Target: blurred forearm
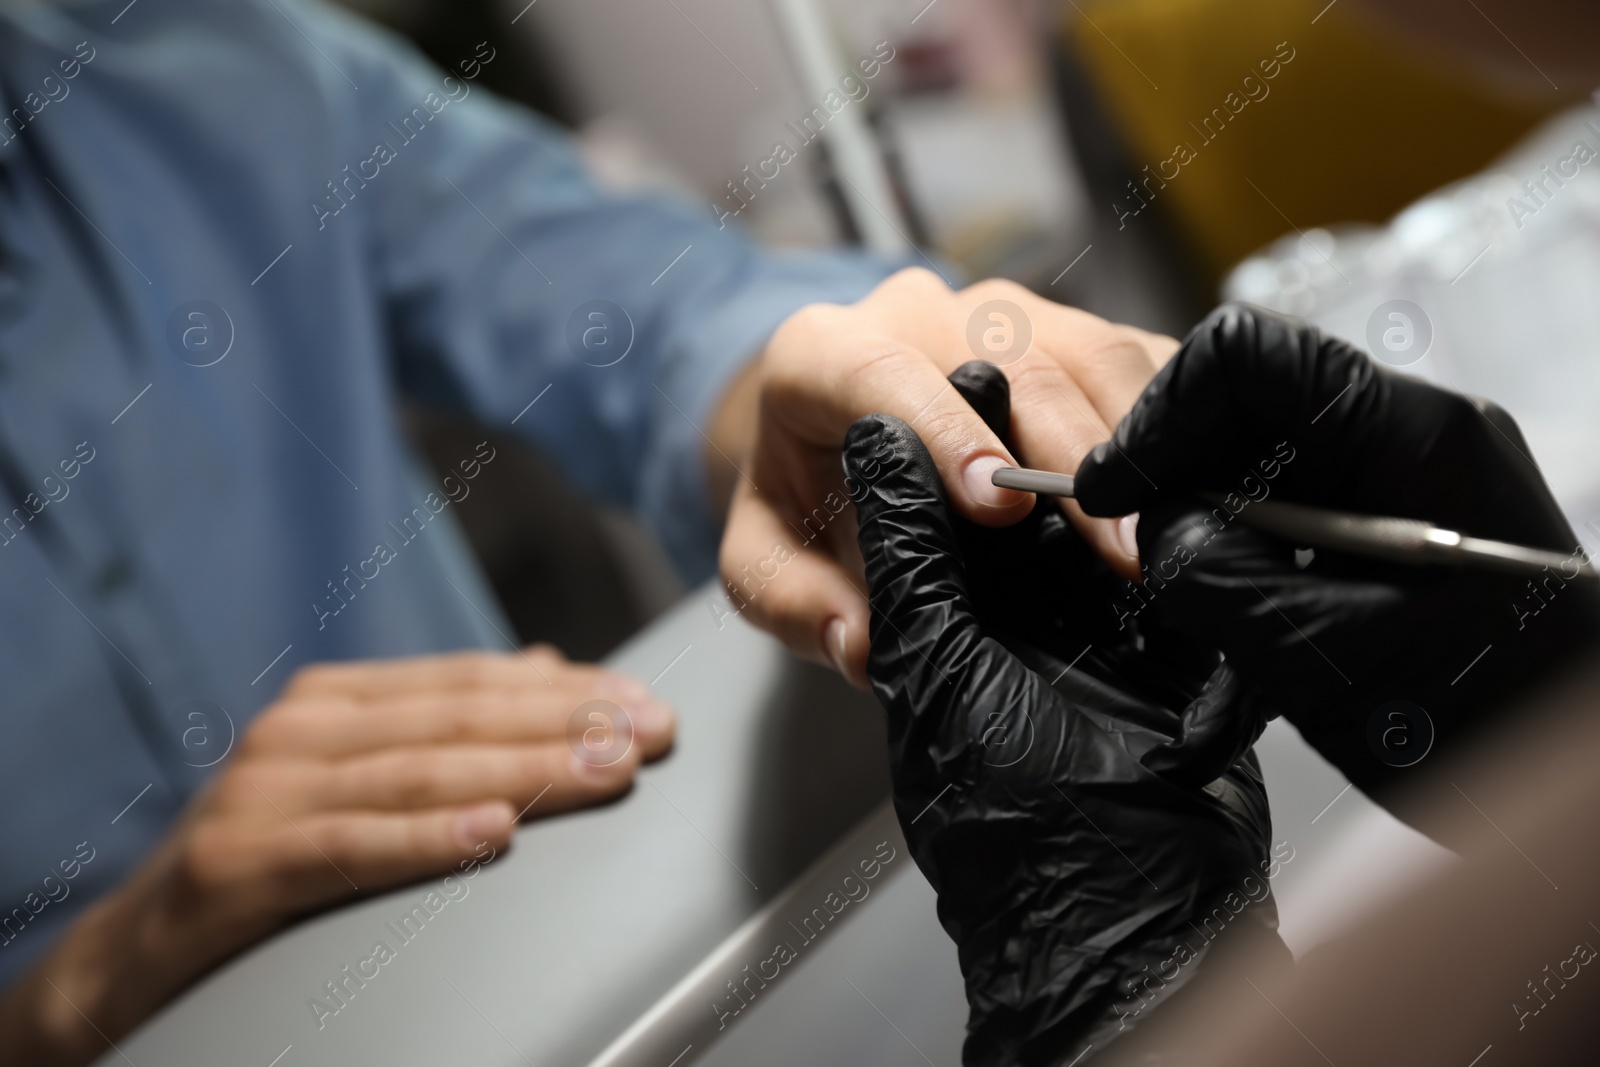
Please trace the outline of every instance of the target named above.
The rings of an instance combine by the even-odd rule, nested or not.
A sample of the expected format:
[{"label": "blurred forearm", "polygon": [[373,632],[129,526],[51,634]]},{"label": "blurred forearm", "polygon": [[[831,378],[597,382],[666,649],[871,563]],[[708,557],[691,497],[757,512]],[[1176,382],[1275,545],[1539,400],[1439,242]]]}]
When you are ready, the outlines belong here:
[{"label": "blurred forearm", "polygon": [[126,886],[95,904],[68,930],[59,943],[0,1000],[0,1062],[43,1067],[78,1067],[94,1060],[179,991],[241,945],[254,940],[263,932],[188,921],[176,924],[156,889],[163,858],[159,857]]},{"label": "blurred forearm", "polygon": [[755,440],[758,418],[759,388],[759,359],[753,359],[731,382],[717,403],[708,426],[707,441],[701,453],[706,466],[709,497],[719,521],[726,517],[733,492]]}]

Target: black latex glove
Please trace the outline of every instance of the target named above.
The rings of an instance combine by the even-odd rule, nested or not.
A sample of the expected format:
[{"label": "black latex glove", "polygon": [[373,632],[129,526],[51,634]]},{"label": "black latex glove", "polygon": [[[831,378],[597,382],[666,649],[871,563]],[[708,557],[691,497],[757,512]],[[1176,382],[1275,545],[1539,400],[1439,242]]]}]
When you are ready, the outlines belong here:
[{"label": "black latex glove", "polygon": [[[913,857],[937,892],[940,921],[957,944],[971,1012],[963,1060],[969,1065],[1065,1064],[1091,1045],[1097,1052],[1203,969],[1218,936],[1264,935],[1281,951],[1267,878],[1278,869],[1269,852],[1270,820],[1258,766],[1249,752],[1200,788],[1179,785],[1144,768],[1139,757],[1176,737],[1185,705],[1228,700],[1233,681],[1213,650],[1120,629],[1105,606],[1123,585],[1080,540],[1052,501],[1041,501],[1029,518],[1011,528],[979,528],[952,514],[930,455],[906,423],[872,415],[852,426],[843,447],[847,484],[855,502],[872,606],[869,675],[888,716],[894,802]],[[1006,379],[995,367],[975,361],[951,376],[958,389],[1003,438],[1010,423]]]},{"label": "black latex glove", "polygon": [[[1141,511],[1138,539],[1146,577],[1142,589],[1126,586],[1109,610],[1127,629],[1170,626],[1221,649],[1239,678],[1234,698],[1187,715],[1182,743],[1159,755],[1176,777],[1214,774],[1252,744],[1269,718],[1282,714],[1357,786],[1401,814],[1393,788],[1432,747],[1431,765],[1492,718],[1507,697],[1547,675],[1600,631],[1598,585],[1575,577],[1579,543],[1546,486],[1514,421],[1501,409],[1390,371],[1351,346],[1297,321],[1244,305],[1220,307],[1194,330],[1117,428],[1112,440],[1097,447],[1077,471],[1077,499],[1089,514],[1109,516]],[[1302,570],[1292,544],[1246,529],[1233,515],[1268,497],[1338,510],[1424,519],[1464,533],[1574,554],[1571,566],[1538,580],[1446,566],[1407,566],[1318,549]],[[1221,508],[1196,501],[1197,489],[1230,494]]]}]

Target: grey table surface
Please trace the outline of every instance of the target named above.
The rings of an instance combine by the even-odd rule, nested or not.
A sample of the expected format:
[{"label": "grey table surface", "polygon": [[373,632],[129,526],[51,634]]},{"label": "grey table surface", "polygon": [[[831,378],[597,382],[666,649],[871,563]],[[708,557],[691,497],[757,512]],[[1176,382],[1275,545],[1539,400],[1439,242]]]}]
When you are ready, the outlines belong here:
[{"label": "grey table surface", "polygon": [[[96,1067],[303,1067],[358,1064],[483,1067],[664,1067],[809,1064],[958,1065],[966,1011],[954,947],[936,922],[932,890],[913,866],[889,807],[882,711],[829,673],[797,662],[729,611],[710,586],[691,596],[614,655],[609,663],[652,684],[681,711],[677,744],[670,757],[641,770],[635,789],[614,804],[523,826],[509,851],[453,887],[435,878],[301,922],[214,972],[98,1061]],[[1300,953],[1397,887],[1449,861],[1449,855],[1379,811],[1280,722],[1258,744],[1272,800],[1275,837],[1296,850],[1275,885],[1286,941]],[[360,985],[344,977],[382,941],[393,955]],[[824,904],[839,913],[814,940],[801,925]],[[896,853],[867,887],[860,866],[882,848]],[[779,939],[795,948],[788,966],[769,962]],[[405,938],[399,922],[420,907],[427,919]],[[328,984],[341,981],[346,996],[332,1000]]]}]

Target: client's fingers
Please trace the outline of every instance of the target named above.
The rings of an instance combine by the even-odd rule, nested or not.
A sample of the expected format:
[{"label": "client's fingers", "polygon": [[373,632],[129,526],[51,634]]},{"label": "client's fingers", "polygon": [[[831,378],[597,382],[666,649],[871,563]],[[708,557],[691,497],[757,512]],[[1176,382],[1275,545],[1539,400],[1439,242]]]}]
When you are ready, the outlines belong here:
[{"label": "client's fingers", "polygon": [[[1050,359],[1023,362],[1009,368],[1012,381],[1012,398],[1017,450],[1031,467],[1074,474],[1093,449],[1111,436],[1111,424],[1102,418],[1076,378],[1062,363]],[[1084,539],[1123,577],[1136,580],[1140,572],[1132,524],[1088,516],[1074,499],[1056,502]],[[1138,348],[1129,342],[1130,351]]]},{"label": "client's fingers", "polygon": [[400,659],[315,663],[299,669],[282,692],[283,698],[321,696],[370,701],[386,700],[397,695],[410,696],[429,692],[456,695],[466,691],[493,690],[524,691],[534,687],[550,687],[557,672],[571,666],[561,652],[550,645],[534,645],[520,655],[479,651],[457,652]]},{"label": "client's fingers", "polygon": [[1009,525],[1023,518],[1033,506],[1033,495],[994,486],[989,477],[996,468],[1016,464],[1015,459],[955,392],[934,360],[925,353],[889,335],[859,334],[859,324],[823,309],[799,313],[784,324],[767,352],[762,414],[781,433],[819,448],[834,449],[851,422],[870,413],[885,412],[915,426],[950,490],[950,500],[958,512],[974,522],[991,526]]},{"label": "client's fingers", "polygon": [[831,665],[858,687],[866,688],[866,665],[869,639],[867,600],[855,577],[839,561],[820,548],[807,545],[795,548],[795,533],[770,503],[746,484],[737,488],[721,546],[720,569],[728,588],[729,611],[776,635],[791,651],[813,661]]},{"label": "client's fingers", "polygon": [[220,819],[198,827],[187,847],[184,873],[196,889],[241,895],[270,893],[274,908],[286,912],[348,896],[354,892],[381,889],[443,871],[479,855],[481,843],[497,851],[509,844],[516,814],[509,804],[498,801],[406,813],[366,812],[331,812],[305,816],[290,823],[285,820],[238,823]]}]

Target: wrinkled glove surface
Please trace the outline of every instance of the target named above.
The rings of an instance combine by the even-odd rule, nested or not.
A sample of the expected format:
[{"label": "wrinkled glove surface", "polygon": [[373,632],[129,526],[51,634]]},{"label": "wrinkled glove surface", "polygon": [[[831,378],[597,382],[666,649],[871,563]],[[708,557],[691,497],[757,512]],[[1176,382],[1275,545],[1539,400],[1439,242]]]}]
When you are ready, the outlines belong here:
[{"label": "wrinkled glove surface", "polygon": [[[854,424],[843,447],[847,485],[855,502],[872,606],[869,676],[888,716],[894,802],[914,859],[938,893],[939,919],[957,944],[971,1012],[963,1060],[970,1065],[1063,1064],[1090,1047],[1098,1054],[1145,1011],[1194,979],[1219,936],[1264,935],[1281,951],[1268,881],[1277,864],[1269,854],[1270,820],[1259,769],[1249,749],[1200,786],[1175,783],[1140,764],[1141,757],[1178,737],[1183,709],[1229,702],[1236,682],[1213,650],[1170,634],[1120,627],[1110,605],[1124,586],[1077,536],[1053,502],[1042,500],[1027,520],[1005,529],[978,528],[951,512],[936,468],[915,432],[895,418],[871,415]],[[1002,373],[976,361],[958,370],[951,381],[1003,439],[1009,434],[1009,396]]]},{"label": "wrinkled glove surface", "polygon": [[[1190,710],[1180,743],[1153,755],[1148,764],[1199,781],[1227,766],[1253,743],[1268,719],[1281,714],[1362,790],[1406,817],[1396,789],[1488,724],[1509,697],[1546,676],[1600,633],[1600,585],[1576,576],[1580,544],[1547,488],[1516,423],[1503,410],[1384,368],[1359,350],[1304,323],[1243,305],[1220,307],[1194,330],[1115,430],[1080,466],[1075,490],[1083,509],[1101,517],[1140,511],[1139,543],[1146,576],[1141,589],[1127,585],[1112,611],[1127,628],[1168,626],[1222,650],[1238,684],[1229,701]],[[1302,569],[1291,544],[1246,528],[1234,517],[1267,498],[1346,511],[1424,519],[1458,532],[1570,553],[1570,563],[1535,579],[1464,568],[1396,564],[1320,549]],[[1226,493],[1219,507],[1197,501],[1193,492]]]}]

